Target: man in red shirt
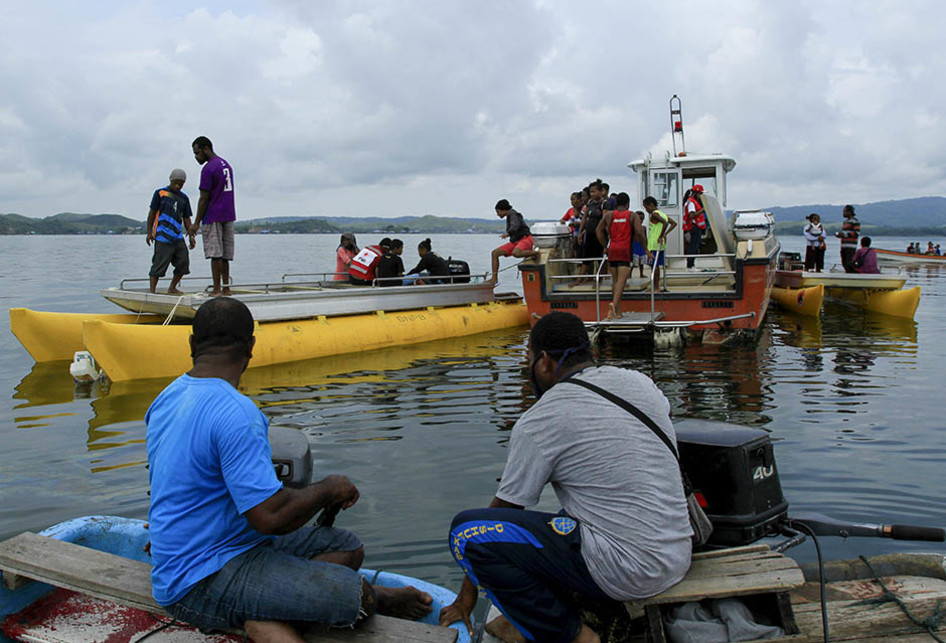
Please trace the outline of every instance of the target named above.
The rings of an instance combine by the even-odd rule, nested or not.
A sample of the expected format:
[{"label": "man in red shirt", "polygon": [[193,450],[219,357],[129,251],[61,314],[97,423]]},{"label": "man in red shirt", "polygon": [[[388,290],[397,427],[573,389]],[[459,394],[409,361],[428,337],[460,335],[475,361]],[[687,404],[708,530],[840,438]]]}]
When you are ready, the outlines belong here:
[{"label": "man in red shirt", "polygon": [[632,240],[646,245],[646,238],[639,217],[629,210],[630,199],[628,193],[622,192],[616,196],[616,210],[605,212],[596,230],[596,234],[602,246],[607,248],[607,253],[612,279],[612,301],[609,305],[609,311],[606,320],[621,319],[621,297],[627,280],[631,274]]}]

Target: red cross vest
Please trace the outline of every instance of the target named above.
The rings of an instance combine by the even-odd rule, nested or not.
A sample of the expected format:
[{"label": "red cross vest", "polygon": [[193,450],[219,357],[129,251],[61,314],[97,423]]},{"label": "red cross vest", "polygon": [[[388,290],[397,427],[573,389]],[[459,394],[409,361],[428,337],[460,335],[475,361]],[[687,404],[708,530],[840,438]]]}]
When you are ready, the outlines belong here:
[{"label": "red cross vest", "polygon": [[382,252],[380,246],[366,246],[356,255],[352,259],[349,268],[349,276],[368,282],[372,282],[375,278],[375,270],[378,262],[382,256]]}]

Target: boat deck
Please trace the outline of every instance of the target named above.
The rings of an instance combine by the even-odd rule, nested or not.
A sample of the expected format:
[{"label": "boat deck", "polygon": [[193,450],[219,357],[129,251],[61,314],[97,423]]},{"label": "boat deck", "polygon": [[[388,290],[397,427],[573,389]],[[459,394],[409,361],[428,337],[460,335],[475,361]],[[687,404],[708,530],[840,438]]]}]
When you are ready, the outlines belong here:
[{"label": "boat deck", "polygon": [[[317,281],[235,284],[230,287],[232,296],[244,302],[259,322],[361,314],[379,311],[394,311],[488,303],[494,301],[493,284],[483,281],[475,282],[383,287],[355,286],[342,281],[321,280]],[[181,320],[192,319],[200,305],[212,298],[208,288],[198,288],[183,282],[183,294],[151,293],[146,286],[129,287],[133,280],[125,280],[120,287],[102,290],[100,294],[111,302],[134,313],[150,313]]]}]

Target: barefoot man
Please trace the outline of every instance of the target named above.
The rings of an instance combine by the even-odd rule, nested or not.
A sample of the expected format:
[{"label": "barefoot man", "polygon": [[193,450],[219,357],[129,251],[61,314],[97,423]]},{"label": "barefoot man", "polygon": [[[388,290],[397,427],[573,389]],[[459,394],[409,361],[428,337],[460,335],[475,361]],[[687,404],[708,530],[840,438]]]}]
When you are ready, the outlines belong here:
[{"label": "barefoot man", "polygon": [[271,459],[267,419],[251,400],[238,391],[239,381],[252,356],[254,320],[243,302],[222,296],[202,304],[194,317],[190,344],[194,367],[169,385],[154,401],[147,412],[147,450],[151,490],[150,519],[153,596],[173,617],[207,631],[242,627],[253,641],[303,642],[297,627],[314,622],[349,628],[373,612],[415,619],[431,612],[431,596],[412,587],[394,589],[372,586],[357,573],[364,556],[363,545],[352,532],[329,526],[304,526],[321,510],[334,512],[352,507],[359,499],[359,489],[344,475],[331,475],[302,489],[285,488],[277,479]]},{"label": "barefoot man", "polygon": [[491,263],[492,275],[490,281],[494,283],[497,282],[500,257],[511,256],[518,258],[535,257],[539,255],[539,251],[533,249],[533,237],[521,214],[513,208],[506,199],[500,199],[495,206],[497,216],[506,219],[506,232],[500,236],[504,239],[510,239],[507,243],[493,250],[491,256]]},{"label": "barefoot man", "polygon": [[230,286],[229,264],[234,258],[234,227],[235,223],[234,178],[232,167],[221,157],[214,152],[212,142],[206,136],[201,136],[193,141],[192,148],[196,161],[203,166],[199,185],[200,195],[195,220],[189,230],[193,235],[199,230],[202,236],[205,258],[210,260],[213,283],[212,296],[231,295]]},{"label": "barefoot man", "polygon": [[147,222],[147,232],[146,241],[149,246],[154,242],[154,249],[152,267],[149,273],[150,281],[150,292],[155,293],[159,279],[165,275],[169,264],[174,266],[173,276],[167,292],[176,295],[183,294],[177,287],[184,275],[189,274],[189,253],[184,241],[184,232],[188,233],[190,249],[195,247],[194,234],[190,232],[191,218],[191,208],[189,198],[181,191],[186,180],[186,173],[181,169],[173,169],[170,174],[168,186],[155,190],[150,206]]},{"label": "barefoot man", "polygon": [[[454,518],[449,537],[451,552],[467,576],[455,602],[441,611],[441,625],[461,620],[470,628],[469,616],[477,601],[477,585],[503,614],[486,625],[487,631],[507,642],[597,643],[599,636],[580,621],[578,609],[569,600],[574,593],[601,602],[641,599],[660,593],[681,580],[690,565],[691,531],[681,478],[675,457],[658,436],[629,412],[585,385],[597,386],[631,403],[652,419],[670,440],[676,442],[667,398],[647,376],[632,370],[594,364],[587,332],[581,319],[566,312],[552,312],[542,317],[531,330],[528,352],[537,402],[514,424],[502,480],[489,508],[463,511]],[[550,482],[563,509],[557,514],[523,510],[538,503],[543,488]]]},{"label": "barefoot man", "polygon": [[634,212],[629,211],[630,199],[628,193],[622,192],[616,196],[616,209],[612,211],[605,211],[601,221],[597,227],[596,234],[602,247],[606,248],[612,279],[612,300],[606,320],[621,319],[621,297],[626,283],[632,271],[632,242],[646,244],[646,237],[639,218]]}]

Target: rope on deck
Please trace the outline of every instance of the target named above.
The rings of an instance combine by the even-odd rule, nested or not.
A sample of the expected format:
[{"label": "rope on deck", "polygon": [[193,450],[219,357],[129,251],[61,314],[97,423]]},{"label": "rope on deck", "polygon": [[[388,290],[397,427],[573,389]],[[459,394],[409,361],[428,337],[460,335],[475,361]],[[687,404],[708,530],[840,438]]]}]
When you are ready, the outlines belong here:
[{"label": "rope on deck", "polygon": [[912,613],[902,599],[901,599],[887,587],[873,568],[866,557],[862,555],[858,558],[866,565],[874,580],[879,584],[883,591],[882,595],[876,598],[868,599],[856,603],[856,605],[878,605],[891,602],[896,604],[913,624],[926,630],[931,637],[939,643],[946,643],[946,642],[935,633],[946,621],[946,612],[942,600],[938,600],[932,614],[925,619],[921,620]]}]

